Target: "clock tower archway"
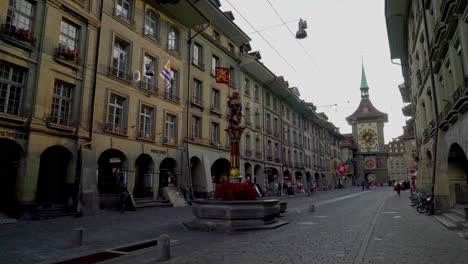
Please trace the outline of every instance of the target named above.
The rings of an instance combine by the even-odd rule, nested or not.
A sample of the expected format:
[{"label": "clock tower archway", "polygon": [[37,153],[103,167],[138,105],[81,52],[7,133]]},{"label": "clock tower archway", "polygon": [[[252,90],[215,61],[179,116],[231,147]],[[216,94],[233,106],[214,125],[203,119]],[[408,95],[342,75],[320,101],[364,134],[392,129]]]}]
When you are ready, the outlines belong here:
[{"label": "clock tower archway", "polygon": [[362,181],[381,182],[388,182],[387,160],[386,162],[387,155],[384,146],[384,123],[388,122],[388,115],[378,110],[373,105],[369,97],[369,89],[365,73],[364,66],[362,66],[361,85],[360,89],[361,93],[361,100],[359,105],[355,112],[346,118],[348,124],[352,126],[352,132],[355,142],[357,142],[357,150],[355,158],[357,179]]}]

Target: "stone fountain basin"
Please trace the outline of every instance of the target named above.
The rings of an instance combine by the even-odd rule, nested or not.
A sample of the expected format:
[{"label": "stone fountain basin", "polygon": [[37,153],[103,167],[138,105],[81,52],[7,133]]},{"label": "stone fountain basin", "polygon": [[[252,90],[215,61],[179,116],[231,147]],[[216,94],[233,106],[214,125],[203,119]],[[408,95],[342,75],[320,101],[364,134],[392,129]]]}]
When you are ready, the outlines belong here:
[{"label": "stone fountain basin", "polygon": [[230,201],[215,199],[196,199],[192,201],[192,211],[195,217],[193,221],[184,223],[185,226],[191,229],[210,231],[232,231],[254,229],[260,229],[275,228],[282,225],[287,224],[287,222],[278,220],[276,217],[280,215],[280,206],[279,201],[275,199],[263,200],[252,200]]}]

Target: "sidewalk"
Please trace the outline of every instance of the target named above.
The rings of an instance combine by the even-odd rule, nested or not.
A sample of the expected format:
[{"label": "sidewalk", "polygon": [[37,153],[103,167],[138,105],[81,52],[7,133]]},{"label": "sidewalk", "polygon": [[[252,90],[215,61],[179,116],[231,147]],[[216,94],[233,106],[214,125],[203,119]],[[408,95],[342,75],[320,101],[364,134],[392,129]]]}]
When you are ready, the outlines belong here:
[{"label": "sidewalk", "polygon": [[[21,221],[15,224],[0,225],[0,263],[53,263],[77,257],[91,254],[141,241],[156,239],[160,235],[165,233],[170,235],[173,240],[181,237],[188,239],[204,240],[208,241],[215,237],[223,236],[226,234],[212,233],[204,233],[188,231],[183,227],[182,223],[193,218],[191,207],[152,208],[139,209],[121,214],[117,211],[103,211],[97,215],[78,218],[74,217],[66,217],[37,221]],[[291,203],[299,203],[322,200],[359,191],[356,187],[317,193],[309,199],[307,194],[289,197],[281,197],[281,199],[290,199]],[[76,228],[84,228],[84,240],[82,247],[72,247],[71,240],[71,233]],[[267,197],[271,199],[280,197]],[[305,200],[297,199],[292,198],[301,198]]]}]

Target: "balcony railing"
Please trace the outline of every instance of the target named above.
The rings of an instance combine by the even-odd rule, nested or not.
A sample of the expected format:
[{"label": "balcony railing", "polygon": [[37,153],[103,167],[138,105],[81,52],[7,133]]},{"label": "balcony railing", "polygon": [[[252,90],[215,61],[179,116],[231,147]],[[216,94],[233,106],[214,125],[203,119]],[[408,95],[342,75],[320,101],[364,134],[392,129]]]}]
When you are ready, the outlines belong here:
[{"label": "balcony railing", "polygon": [[157,93],[158,92],[158,88],[156,82],[153,80],[150,82],[143,80],[141,80],[140,83],[140,88],[147,90],[153,93]]},{"label": "balcony railing", "polygon": [[122,125],[114,123],[106,123],[105,127],[105,131],[108,132],[123,135],[127,135],[127,128],[122,126]]},{"label": "balcony railing", "polygon": [[164,95],[165,99],[167,99],[178,103],[180,102],[180,98],[174,94],[166,91],[165,93],[165,97]]},{"label": "balcony railing", "polygon": [[140,139],[152,141],[155,141],[155,134],[152,132],[149,133],[144,131],[139,131],[138,134],[138,138]]},{"label": "balcony railing", "polygon": [[113,76],[117,77],[123,80],[130,82],[132,80],[132,76],[125,71],[123,71],[113,66],[110,66],[109,69],[109,74]]}]

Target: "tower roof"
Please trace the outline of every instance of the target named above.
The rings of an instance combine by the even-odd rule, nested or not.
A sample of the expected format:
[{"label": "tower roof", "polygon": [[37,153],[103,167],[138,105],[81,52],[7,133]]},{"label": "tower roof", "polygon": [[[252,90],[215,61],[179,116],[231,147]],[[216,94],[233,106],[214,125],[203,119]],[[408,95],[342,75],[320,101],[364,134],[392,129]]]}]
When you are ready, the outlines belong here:
[{"label": "tower roof", "polygon": [[369,96],[368,90],[369,88],[367,82],[364,67],[362,63],[361,88],[360,86],[361,94],[361,101],[358,107],[354,113],[346,118],[347,121],[350,125],[356,121],[377,121],[388,122],[388,114],[381,112],[373,106],[372,102],[370,101]]},{"label": "tower roof", "polygon": [[361,90],[363,88],[369,88],[368,86],[366,77],[364,67],[362,63],[362,68],[361,83],[361,88],[360,86]]}]

